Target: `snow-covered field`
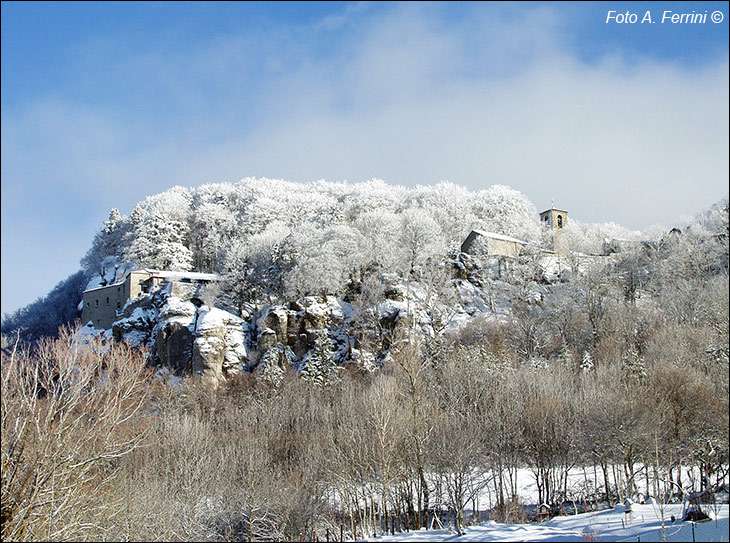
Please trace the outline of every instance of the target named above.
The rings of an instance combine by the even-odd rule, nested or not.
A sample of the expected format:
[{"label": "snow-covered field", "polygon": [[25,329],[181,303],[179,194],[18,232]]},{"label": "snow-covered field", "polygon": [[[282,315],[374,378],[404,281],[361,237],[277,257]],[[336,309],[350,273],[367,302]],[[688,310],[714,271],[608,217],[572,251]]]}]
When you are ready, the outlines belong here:
[{"label": "snow-covered field", "polygon": [[467,527],[463,536],[447,530],[427,530],[383,536],[364,540],[381,542],[396,541],[416,542],[425,541],[622,541],[729,541],[729,513],[727,504],[717,505],[717,519],[699,523],[694,523],[678,521],[671,522],[672,515],[677,519],[681,518],[683,509],[682,504],[671,504],[664,507],[665,526],[663,531],[659,505],[634,505],[630,521],[622,506],[601,511],[568,516],[559,516],[539,524],[501,524],[491,520],[477,526]]}]

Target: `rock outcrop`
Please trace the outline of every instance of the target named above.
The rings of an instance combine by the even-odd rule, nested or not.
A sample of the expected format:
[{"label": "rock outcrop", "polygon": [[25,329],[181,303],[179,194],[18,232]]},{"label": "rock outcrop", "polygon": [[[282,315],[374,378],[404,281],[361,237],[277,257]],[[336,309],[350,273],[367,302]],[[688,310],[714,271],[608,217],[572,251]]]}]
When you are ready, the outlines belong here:
[{"label": "rock outcrop", "polygon": [[120,317],[113,325],[113,337],[119,341],[125,341],[134,346],[148,347],[151,360],[169,369],[176,374],[195,374],[201,376],[204,382],[215,389],[230,376],[251,370],[252,362],[248,357],[246,334],[247,326],[244,320],[224,310],[193,303],[194,298],[187,300],[169,294],[187,294],[181,290],[163,289],[150,296],[141,296],[126,305]]},{"label": "rock outcrop", "polygon": [[[425,337],[451,330],[478,316],[496,319],[508,318],[512,300],[517,293],[529,303],[539,304],[547,287],[536,279],[536,268],[529,260],[488,257],[479,259],[461,253],[450,262],[451,278],[437,294],[429,286],[416,280],[405,282],[395,274],[381,275],[381,290],[376,301],[360,307],[331,296],[326,298],[309,296],[283,304],[265,307],[242,318],[222,309],[203,304],[203,291],[195,285],[168,283],[150,295],[141,295],[126,304],[112,328],[114,339],[148,348],[151,361],[164,366],[177,375],[196,374],[213,389],[233,376],[244,373],[259,372],[280,376],[290,372],[308,372],[311,360],[331,359],[337,365],[354,364],[365,369],[376,368],[387,360],[392,345],[415,331]],[[530,287],[526,293],[524,287],[525,277]]]},{"label": "rock outcrop", "polygon": [[155,353],[160,363],[176,373],[192,372],[192,361],[194,337],[193,333],[197,310],[196,306],[188,301],[183,301],[176,297],[171,297],[166,299],[159,313],[159,320],[154,331]]},{"label": "rock outcrop", "polygon": [[243,320],[230,313],[217,308],[210,308],[204,305],[199,308],[196,315],[196,321],[193,334],[192,357],[191,363],[193,372],[201,376],[204,382],[212,387],[216,387],[227,378],[249,369],[247,354],[243,332]]}]

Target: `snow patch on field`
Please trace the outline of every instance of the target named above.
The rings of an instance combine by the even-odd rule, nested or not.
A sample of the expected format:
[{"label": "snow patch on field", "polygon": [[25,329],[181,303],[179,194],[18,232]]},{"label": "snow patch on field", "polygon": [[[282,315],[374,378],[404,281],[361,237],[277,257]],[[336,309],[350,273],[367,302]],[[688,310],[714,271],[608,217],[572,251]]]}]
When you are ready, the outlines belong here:
[{"label": "snow patch on field", "polygon": [[409,542],[434,541],[637,541],[693,541],[693,527],[695,541],[728,541],[729,520],[728,504],[718,505],[716,519],[700,523],[672,521],[670,517],[681,518],[683,510],[682,504],[665,505],[663,529],[660,507],[656,505],[633,505],[630,517],[621,509],[612,509],[569,516],[560,516],[539,524],[504,524],[492,521],[466,528],[464,534],[460,535],[447,529],[427,530],[376,537],[363,540],[380,542],[401,541]]}]

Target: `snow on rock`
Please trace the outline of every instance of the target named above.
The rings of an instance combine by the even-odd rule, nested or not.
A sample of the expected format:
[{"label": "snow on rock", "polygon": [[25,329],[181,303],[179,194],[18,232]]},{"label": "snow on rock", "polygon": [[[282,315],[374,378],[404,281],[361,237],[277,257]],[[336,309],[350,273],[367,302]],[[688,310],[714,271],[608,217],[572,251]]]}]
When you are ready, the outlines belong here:
[{"label": "snow on rock", "polygon": [[175,297],[169,297],[161,308],[159,313],[160,319],[172,321],[172,320],[191,323],[196,313],[197,309],[193,303],[189,301],[183,301],[179,298]]},{"label": "snow on rock", "polygon": [[247,360],[247,353],[242,328],[243,320],[236,316],[224,310],[204,305],[198,308],[192,353],[192,368],[194,372],[202,377],[204,382],[213,388],[217,388],[228,376],[241,373],[245,368]]},{"label": "snow on rock", "polygon": [[[191,290],[173,289],[170,282],[150,296],[141,296],[128,302],[122,310],[122,317],[113,324],[114,338],[150,348],[151,358],[176,374],[197,373],[214,387],[231,375],[245,371],[252,371],[260,364],[286,371],[305,369],[318,338],[326,334],[333,361],[339,365],[353,363],[367,371],[381,366],[389,358],[390,338],[397,337],[400,331],[414,330],[425,338],[455,332],[476,318],[499,321],[511,318],[513,300],[519,299],[533,306],[540,306],[559,281],[571,281],[569,264],[576,264],[552,255],[536,258],[474,257],[460,252],[436,273],[446,272],[446,279],[434,280],[422,272],[412,273],[407,281],[397,274],[382,274],[378,301],[366,307],[357,306],[334,296],[308,296],[282,304],[251,310],[244,320],[222,309],[205,305],[199,307],[191,301],[201,299]],[[125,267],[110,261],[97,281],[119,281],[127,272]]]},{"label": "snow on rock", "polygon": [[112,328],[114,337],[119,340],[123,340],[132,346],[151,346],[151,342],[153,338],[152,333],[158,318],[158,309],[152,305],[152,300],[146,297],[134,304],[126,306],[125,314],[127,315],[114,322]]},{"label": "snow on rock", "polygon": [[340,364],[357,361],[352,355],[355,339],[352,333],[353,320],[357,312],[352,304],[330,296],[325,300],[316,296],[308,296],[285,305],[272,306],[263,310],[255,321],[254,329],[258,354],[257,363],[277,366],[283,371],[306,369],[307,362],[318,338],[322,333],[326,333],[331,343],[333,359]]},{"label": "snow on rock", "polygon": [[391,300],[387,300],[377,305],[377,313],[380,320],[390,320],[394,321],[398,319],[401,313],[405,314],[407,310],[407,303]]},{"label": "snow on rock", "polygon": [[100,329],[94,327],[91,321],[84,326],[80,327],[76,334],[78,340],[82,343],[88,343],[89,340],[99,338],[103,340],[108,340],[112,339],[111,330]]},{"label": "snow on rock", "polygon": [[247,360],[248,354],[245,344],[245,338],[241,326],[226,327],[226,334],[224,338],[226,348],[224,354],[224,359],[223,366],[227,373],[235,373],[240,372],[240,366],[242,362]]},{"label": "snow on rock", "polygon": [[215,307],[211,308],[203,304],[198,311],[197,322],[195,330],[196,334],[201,335],[211,332],[231,324],[240,326],[242,323],[242,319],[224,310]]},{"label": "snow on rock", "polygon": [[99,330],[90,325],[81,328],[78,334],[80,339],[100,336],[126,342],[131,345],[149,347],[151,360],[156,361],[169,372],[180,374],[193,372],[199,374],[214,388],[229,376],[248,369],[247,328],[243,320],[224,310],[203,305],[199,308],[190,301],[171,295],[170,288],[162,288],[151,296],[141,296],[127,303],[121,313],[121,317],[114,322],[111,330]]}]

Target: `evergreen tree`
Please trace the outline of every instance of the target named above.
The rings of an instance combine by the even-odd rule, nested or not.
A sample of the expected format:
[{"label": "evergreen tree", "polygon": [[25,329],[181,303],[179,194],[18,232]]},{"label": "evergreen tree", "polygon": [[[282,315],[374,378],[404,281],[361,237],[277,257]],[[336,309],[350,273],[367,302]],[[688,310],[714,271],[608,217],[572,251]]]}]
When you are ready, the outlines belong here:
[{"label": "evergreen tree", "polygon": [[338,376],[338,367],[334,359],[333,350],[333,345],[326,330],[321,330],[317,336],[315,342],[306,359],[304,367],[301,373],[302,378],[317,384],[323,387],[333,382]]},{"label": "evergreen tree", "polygon": [[643,358],[640,354],[634,343],[629,343],[627,348],[622,358],[622,367],[625,372],[627,377],[636,379],[642,381],[646,378],[647,374],[645,363]]},{"label": "evergreen tree", "polygon": [[581,362],[580,367],[582,371],[589,371],[594,368],[594,363],[592,357],[588,351],[584,351],[583,357]]},{"label": "evergreen tree", "polygon": [[267,350],[264,354],[259,365],[262,369],[261,377],[267,382],[275,386],[280,384],[283,379],[286,372],[280,367],[279,362],[280,356],[282,352],[281,348],[274,347]]}]

